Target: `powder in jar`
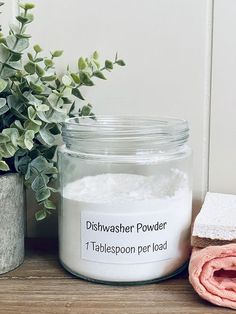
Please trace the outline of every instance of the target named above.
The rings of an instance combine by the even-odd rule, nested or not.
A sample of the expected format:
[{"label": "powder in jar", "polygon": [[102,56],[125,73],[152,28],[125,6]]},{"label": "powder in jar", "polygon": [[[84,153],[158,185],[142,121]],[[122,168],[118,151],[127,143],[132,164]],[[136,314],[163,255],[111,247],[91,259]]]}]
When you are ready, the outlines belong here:
[{"label": "powder in jar", "polygon": [[188,258],[189,252],[189,229],[191,221],[191,192],[188,186],[188,177],[178,169],[171,169],[166,176],[146,176],[134,174],[110,173],[93,176],[88,176],[70,183],[63,188],[62,203],[62,208],[59,219],[60,235],[60,258],[62,263],[68,270],[77,275],[95,280],[125,282],[145,281],[167,276],[182,266]]}]

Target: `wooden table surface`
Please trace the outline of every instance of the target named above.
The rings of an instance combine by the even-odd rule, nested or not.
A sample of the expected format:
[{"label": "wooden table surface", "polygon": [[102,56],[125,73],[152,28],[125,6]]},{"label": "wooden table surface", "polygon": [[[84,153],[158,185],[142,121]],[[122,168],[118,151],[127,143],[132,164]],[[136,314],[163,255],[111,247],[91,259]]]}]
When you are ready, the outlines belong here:
[{"label": "wooden table surface", "polygon": [[46,241],[32,240],[27,242],[26,249],[26,256],[24,264],[12,272],[0,276],[0,314],[6,314],[10,313],[21,314],[35,314],[40,313],[47,314],[66,314],[70,313],[93,314],[114,314],[139,314],[143,313],[148,314],[159,313],[174,314],[179,313],[184,314],[199,313],[203,314],[216,313],[236,313],[235,311],[221,308],[212,305],[202,300],[195,294],[187,280],[187,272],[174,278],[157,284],[153,284],[138,286],[111,286],[91,283],[78,279],[62,269],[57,258],[57,246],[55,241]]}]

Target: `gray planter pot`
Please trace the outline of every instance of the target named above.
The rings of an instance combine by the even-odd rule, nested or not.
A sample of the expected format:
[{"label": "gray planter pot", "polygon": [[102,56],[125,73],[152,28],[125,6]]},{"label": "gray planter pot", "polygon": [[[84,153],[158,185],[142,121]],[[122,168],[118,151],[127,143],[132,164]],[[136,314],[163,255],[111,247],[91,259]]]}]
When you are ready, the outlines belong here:
[{"label": "gray planter pot", "polygon": [[7,174],[5,175],[0,175],[0,274],[5,273],[19,266],[23,262],[24,258],[24,192],[23,181],[21,177],[17,174]]}]

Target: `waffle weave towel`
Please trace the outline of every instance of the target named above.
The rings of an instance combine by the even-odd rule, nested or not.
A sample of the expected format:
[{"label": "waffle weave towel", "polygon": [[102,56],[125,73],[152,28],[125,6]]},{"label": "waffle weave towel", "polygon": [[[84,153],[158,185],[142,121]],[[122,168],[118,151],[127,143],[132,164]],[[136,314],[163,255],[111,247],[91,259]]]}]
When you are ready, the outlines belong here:
[{"label": "waffle weave towel", "polygon": [[191,257],[189,267],[189,280],[196,292],[203,298],[210,302],[219,306],[236,309],[236,244],[231,244],[216,246],[210,246],[202,249],[194,248]]}]

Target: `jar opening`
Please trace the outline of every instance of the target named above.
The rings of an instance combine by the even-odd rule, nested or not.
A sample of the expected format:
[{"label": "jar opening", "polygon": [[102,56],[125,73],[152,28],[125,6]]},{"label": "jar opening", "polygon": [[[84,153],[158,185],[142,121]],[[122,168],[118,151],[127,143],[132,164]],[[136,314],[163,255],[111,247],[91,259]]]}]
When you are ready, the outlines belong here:
[{"label": "jar opening", "polygon": [[99,115],[95,117],[76,117],[67,119],[62,127],[62,134],[64,142],[67,148],[77,151],[89,153],[114,154],[134,154],[134,152],[144,152],[168,150],[183,146],[188,140],[189,134],[188,121],[179,119],[166,117],[149,117],[125,115],[114,116],[110,115]]}]

